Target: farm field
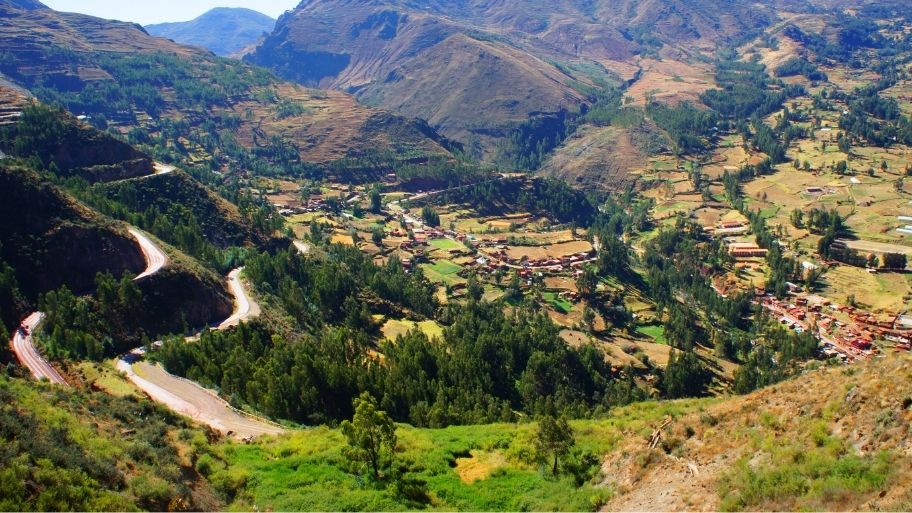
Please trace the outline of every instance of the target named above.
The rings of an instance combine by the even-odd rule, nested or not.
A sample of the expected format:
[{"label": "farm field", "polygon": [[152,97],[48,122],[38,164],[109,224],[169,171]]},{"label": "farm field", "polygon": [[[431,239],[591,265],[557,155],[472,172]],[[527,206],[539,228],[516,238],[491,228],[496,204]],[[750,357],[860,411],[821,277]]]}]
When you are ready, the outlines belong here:
[{"label": "farm field", "polygon": [[384,324],[381,331],[385,339],[393,341],[399,336],[404,335],[412,329],[418,328],[431,339],[436,338],[441,338],[443,334],[443,328],[435,321],[431,320],[421,321],[417,322],[405,319],[389,319]]},{"label": "farm field", "polygon": [[636,331],[652,339],[659,344],[666,344],[667,342],[664,335],[664,327],[661,325],[644,325],[638,327]]},{"label": "farm field", "polygon": [[853,296],[858,304],[875,313],[898,313],[912,306],[912,274],[888,273],[882,273],[872,274],[860,268],[844,265],[839,265],[827,271],[820,281],[821,285],[820,294],[825,296],[840,304],[845,304],[848,296]]}]

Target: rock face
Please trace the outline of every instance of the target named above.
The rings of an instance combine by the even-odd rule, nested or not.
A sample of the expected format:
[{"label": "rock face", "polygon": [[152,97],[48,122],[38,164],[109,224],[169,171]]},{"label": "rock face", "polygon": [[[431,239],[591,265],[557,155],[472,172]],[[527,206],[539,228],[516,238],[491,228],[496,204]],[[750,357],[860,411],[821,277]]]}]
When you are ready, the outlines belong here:
[{"label": "rock face", "polygon": [[205,48],[221,56],[228,56],[257,42],[259,38],[273,29],[276,20],[254,10],[242,8],[215,8],[190,21],[149,25],[144,28],[152,35],[167,38],[180,43]]},{"label": "rock face", "polygon": [[404,0],[308,0],[280,18],[274,29],[245,60],[272,68],[283,77],[309,85],[347,90],[368,104],[380,106],[405,115],[423,118],[445,135],[470,144],[479,138],[489,151],[492,140],[505,135],[510,127],[540,113],[554,113],[579,107],[588,102],[583,90],[627,79],[640,54],[663,44],[707,50],[776,21],[778,3],[797,10],[806,9],[804,0],[757,3],[744,0],[730,0],[722,10],[711,0],[570,0],[510,2],[474,0],[413,2]]}]

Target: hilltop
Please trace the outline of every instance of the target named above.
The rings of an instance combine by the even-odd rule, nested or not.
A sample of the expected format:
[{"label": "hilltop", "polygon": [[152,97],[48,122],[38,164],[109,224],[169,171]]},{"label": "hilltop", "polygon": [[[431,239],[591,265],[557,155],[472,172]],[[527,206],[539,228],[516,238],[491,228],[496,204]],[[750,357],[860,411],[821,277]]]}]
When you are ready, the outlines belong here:
[{"label": "hilltop", "polygon": [[149,34],[170,39],[182,44],[201,47],[213,51],[216,55],[228,56],[254,43],[264,34],[272,30],[276,20],[266,15],[250,9],[221,7],[212,9],[192,20],[181,22],[172,22],[148,25],[144,27]]}]

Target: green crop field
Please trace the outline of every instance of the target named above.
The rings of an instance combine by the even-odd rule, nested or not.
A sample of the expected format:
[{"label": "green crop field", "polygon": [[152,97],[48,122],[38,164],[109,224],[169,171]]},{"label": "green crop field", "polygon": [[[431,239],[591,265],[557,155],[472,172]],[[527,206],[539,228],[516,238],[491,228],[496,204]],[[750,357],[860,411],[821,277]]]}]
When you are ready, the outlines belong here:
[{"label": "green crop field", "polygon": [[554,292],[544,292],[542,296],[544,300],[557,310],[565,314],[570,312],[573,308],[573,304],[565,299],[558,296],[558,294]]},{"label": "green crop field", "polygon": [[647,325],[643,326],[637,327],[636,331],[651,338],[653,338],[656,343],[664,344],[668,343],[664,335],[664,327],[660,325]]},{"label": "green crop field", "polygon": [[428,242],[433,247],[442,250],[458,249],[463,246],[457,242],[450,239],[444,238],[439,239],[433,239]]}]

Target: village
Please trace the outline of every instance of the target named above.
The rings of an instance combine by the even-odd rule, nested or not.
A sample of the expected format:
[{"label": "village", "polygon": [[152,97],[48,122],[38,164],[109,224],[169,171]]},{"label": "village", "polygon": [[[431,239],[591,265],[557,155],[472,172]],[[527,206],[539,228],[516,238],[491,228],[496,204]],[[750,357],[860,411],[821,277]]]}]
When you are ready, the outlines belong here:
[{"label": "village", "polygon": [[395,183],[388,177],[385,181],[381,211],[367,211],[361,203],[369,196],[364,186],[329,185],[305,195],[299,194],[300,186],[293,182],[283,182],[269,194],[269,199],[299,237],[304,237],[312,224],[317,223],[330,228],[332,241],[357,247],[374,257],[375,262],[382,264],[395,255],[406,271],[420,268],[429,281],[440,284],[440,300],[458,299],[465,294],[469,279],[474,276],[484,287],[486,300],[503,296],[503,289],[513,272],[519,277],[521,287],[526,288],[538,283],[559,324],[572,325],[581,318],[582,307],[575,282],[585,264],[596,261],[597,241],[589,241],[582,230],[578,233],[565,226],[555,226],[547,219],[522,212],[486,217],[452,205],[436,206],[440,213],[440,224],[432,225],[420,216],[421,205],[445,190],[432,190],[409,193],[396,191]]},{"label": "village", "polygon": [[[807,292],[801,284],[787,282],[788,296],[779,300],[760,285],[753,283],[756,297],[754,302],[779,321],[785,327],[798,333],[813,332],[821,342],[821,353],[828,358],[838,358],[846,362],[873,357],[881,352],[881,347],[892,346],[893,351],[909,351],[912,347],[912,317],[904,312],[889,314],[875,314],[857,306],[838,303],[830,298]],[[725,220],[704,227],[705,233],[723,240],[738,270],[761,268],[768,251],[754,243],[738,237],[748,235],[751,229],[745,222],[738,220]],[[738,289],[744,290],[743,282],[739,284],[732,280],[718,279],[713,281],[713,289],[724,297]],[[820,267],[805,259],[801,264],[805,273],[817,271]],[[839,262],[829,261],[825,265],[832,266],[846,265]],[[877,272],[876,268],[869,268],[867,272]]]}]

